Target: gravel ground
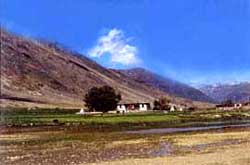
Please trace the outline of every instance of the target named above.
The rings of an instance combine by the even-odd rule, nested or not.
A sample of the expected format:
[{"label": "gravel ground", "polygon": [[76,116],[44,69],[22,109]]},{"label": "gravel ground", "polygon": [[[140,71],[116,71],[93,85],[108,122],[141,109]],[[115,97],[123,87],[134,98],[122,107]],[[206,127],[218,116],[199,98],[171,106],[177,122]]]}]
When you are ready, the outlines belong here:
[{"label": "gravel ground", "polygon": [[126,164],[130,163],[135,164],[210,164],[249,164],[250,160],[250,127],[238,128],[227,128],[207,131],[203,131],[179,133],[161,134],[139,135],[116,132],[83,132],[59,130],[48,131],[37,128],[33,128],[29,131],[26,127],[23,132],[20,127],[17,133],[15,130],[2,131],[6,133],[0,134],[0,161],[4,164],[52,164]]}]

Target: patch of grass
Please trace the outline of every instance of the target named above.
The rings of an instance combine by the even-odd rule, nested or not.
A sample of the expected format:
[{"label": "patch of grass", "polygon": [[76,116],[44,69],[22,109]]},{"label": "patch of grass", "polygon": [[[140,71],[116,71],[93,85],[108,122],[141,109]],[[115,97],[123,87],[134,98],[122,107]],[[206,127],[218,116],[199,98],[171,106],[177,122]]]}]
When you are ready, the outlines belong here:
[{"label": "patch of grass", "polygon": [[94,124],[111,124],[130,123],[134,123],[153,122],[157,122],[176,121],[181,119],[176,115],[155,115],[151,114],[145,115],[139,116],[141,115],[123,115],[117,116],[119,115],[110,116],[112,115],[104,116],[84,116],[68,114],[59,115],[59,114],[54,115],[34,114],[25,114],[27,115],[21,114],[23,115],[5,115],[3,118],[5,119],[1,122],[12,124],[11,123],[15,124],[28,123],[52,123],[56,118],[59,122],[64,123],[73,123]]},{"label": "patch of grass", "polygon": [[1,114],[0,123],[2,125],[23,126],[44,125],[75,125],[80,126],[87,128],[108,128],[116,130],[148,128],[170,127],[197,126],[208,125],[213,122],[217,124],[224,123],[234,123],[239,121],[244,122],[250,122],[250,111],[239,111],[241,110],[221,112],[217,110],[201,111],[188,112],[178,113],[179,112],[171,113],[156,112],[134,113],[129,113],[124,115],[120,114],[112,114],[84,115],[78,115],[74,114],[79,110],[51,109],[53,110],[45,109],[37,109],[33,110],[21,109],[16,110],[1,110]]}]

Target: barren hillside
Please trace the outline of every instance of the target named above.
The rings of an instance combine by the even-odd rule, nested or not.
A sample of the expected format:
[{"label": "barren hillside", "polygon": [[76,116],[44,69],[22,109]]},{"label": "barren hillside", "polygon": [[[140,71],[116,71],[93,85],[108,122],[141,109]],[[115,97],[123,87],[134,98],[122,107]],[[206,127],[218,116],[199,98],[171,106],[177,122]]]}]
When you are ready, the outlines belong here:
[{"label": "barren hillside", "polygon": [[162,92],[156,91],[128,79],[125,79],[120,75],[103,67],[87,58],[76,53],[71,52],[61,48],[53,44],[43,43],[15,36],[5,31],[1,30],[1,97],[9,100],[44,103],[72,104],[83,105],[82,99],[88,89],[94,86],[105,85],[111,85],[121,92],[124,100],[127,101],[151,101],[155,96],[163,94]]},{"label": "barren hillside", "polygon": [[[146,84],[141,83],[132,79],[125,75],[115,71],[107,69],[84,56],[74,52],[62,48],[55,44],[28,39],[14,35],[1,29],[1,98],[2,104],[11,103],[12,106],[16,106],[22,103],[29,103],[31,106],[35,106],[32,104],[40,104],[45,105],[49,104],[59,106],[66,106],[79,107],[84,105],[83,100],[85,94],[92,86],[110,85],[120,92],[121,92],[123,101],[132,102],[138,102],[145,101],[150,102],[163,95],[169,97],[167,93]],[[188,101],[183,99],[176,99],[179,101]]]}]

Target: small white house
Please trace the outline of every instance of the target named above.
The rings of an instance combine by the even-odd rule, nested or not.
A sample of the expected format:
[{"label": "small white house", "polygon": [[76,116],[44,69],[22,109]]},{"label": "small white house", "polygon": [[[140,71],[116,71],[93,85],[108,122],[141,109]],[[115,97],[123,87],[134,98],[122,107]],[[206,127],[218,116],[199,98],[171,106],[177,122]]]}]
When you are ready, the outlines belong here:
[{"label": "small white house", "polygon": [[148,109],[148,105],[144,103],[140,104],[139,105],[139,110],[142,111],[147,111]]},{"label": "small white house", "polygon": [[238,104],[234,104],[234,108],[239,109],[243,106],[242,105],[241,103],[236,103]]},{"label": "small white house", "polygon": [[169,104],[170,106],[170,112],[179,111],[181,112],[184,111],[185,107],[184,105],[179,105],[171,103]]},{"label": "small white house", "polygon": [[117,112],[124,113],[128,111],[137,111],[135,110],[142,111],[146,111],[150,109],[150,103],[121,103],[117,105]]},{"label": "small white house", "polygon": [[120,105],[117,105],[117,111],[123,113],[127,112],[126,106],[122,104],[118,104]]}]

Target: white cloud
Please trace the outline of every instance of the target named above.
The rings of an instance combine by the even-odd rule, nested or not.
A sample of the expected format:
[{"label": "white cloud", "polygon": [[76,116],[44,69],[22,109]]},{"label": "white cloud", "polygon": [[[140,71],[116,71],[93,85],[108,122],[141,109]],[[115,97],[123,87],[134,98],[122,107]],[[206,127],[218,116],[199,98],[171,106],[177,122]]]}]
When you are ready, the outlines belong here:
[{"label": "white cloud", "polygon": [[115,29],[111,29],[106,35],[100,36],[97,42],[97,45],[88,51],[88,55],[92,57],[100,57],[106,55],[110,55],[111,57],[111,63],[118,63],[124,65],[133,65],[138,64],[140,60],[139,60],[137,56],[138,50],[135,46],[129,44],[130,39],[125,37],[123,31],[118,29],[113,28]]}]

